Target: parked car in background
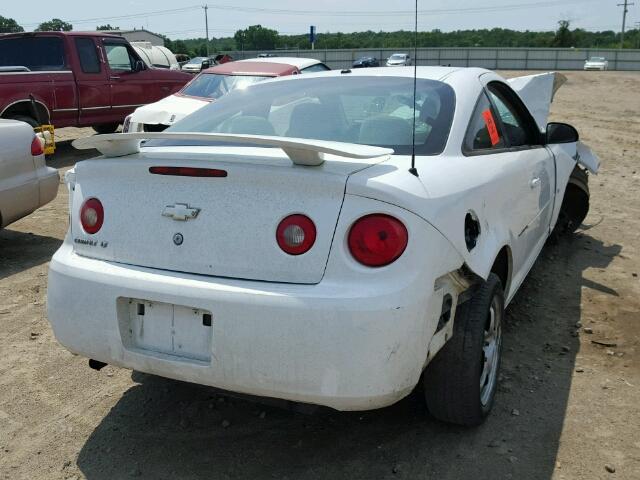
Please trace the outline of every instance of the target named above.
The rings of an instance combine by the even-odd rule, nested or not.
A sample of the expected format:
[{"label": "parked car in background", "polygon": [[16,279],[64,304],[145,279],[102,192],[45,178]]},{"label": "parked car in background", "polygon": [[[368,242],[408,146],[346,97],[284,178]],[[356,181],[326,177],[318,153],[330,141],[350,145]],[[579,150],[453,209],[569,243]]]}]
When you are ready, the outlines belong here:
[{"label": "parked car in background", "polygon": [[168,69],[173,70],[180,70],[180,66],[176,57],[167,47],[152,45],[151,42],[131,42],[131,44],[147,66],[151,67]]},{"label": "parked car in background", "polygon": [[585,61],[584,70],[593,70],[604,71],[608,69],[608,62],[605,57],[592,57]]},{"label": "parked car in background", "polygon": [[406,66],[411,65],[411,59],[409,54],[403,53],[395,53],[390,56],[387,60],[386,65],[387,67]]},{"label": "parked car in background", "polygon": [[74,126],[78,127],[91,126],[99,133],[114,132],[128,114],[138,107],[158,100],[177,91],[193,77],[181,72],[147,66],[133,47],[123,37],[93,32],[38,32],[30,33],[9,34],[0,36],[0,118],[18,118],[36,127],[38,120],[32,111],[30,95],[34,98],[41,122],[59,127]]},{"label": "parked car in background", "polygon": [[261,53],[256,56],[259,58],[264,58],[277,57],[277,55],[273,53]]},{"label": "parked car in background", "polygon": [[215,65],[215,61],[208,57],[194,57],[184,64],[182,65],[181,70],[188,73],[200,73],[201,71],[211,67],[211,66]]},{"label": "parked car in background", "polygon": [[94,368],[108,363],[144,372],[249,394],[328,406],[340,410],[368,410],[387,406],[410,394],[419,383],[432,416],[461,425],[478,425],[491,411],[497,389],[503,344],[504,310],[519,289],[554,227],[573,232],[589,210],[588,169],[597,173],[599,162],[570,125],[546,122],[558,77],[554,73],[506,79],[485,69],[420,67],[415,78],[413,69],[364,69],[292,76],[237,89],[182,120],[165,132],[95,136],[73,142],[77,148],[96,148],[105,156],[79,163],[65,176],[70,192],[70,230],[49,266],[48,315],[56,338],[72,352],[91,358]]},{"label": "parked car in background", "polygon": [[329,67],[319,60],[312,58],[290,57],[260,57],[258,58],[240,60],[240,62],[256,62],[277,63],[295,66],[301,73],[322,72],[331,70]]},{"label": "parked car in background", "polygon": [[28,124],[21,121],[0,119],[0,228],[5,227],[52,201],[57,195],[59,183],[59,177],[56,169],[46,166],[43,143]]},{"label": "parked car in background", "polygon": [[227,93],[238,88],[242,89],[254,83],[270,78],[289,75],[299,74],[300,70],[294,65],[283,63],[241,61],[225,63],[208,69],[197,76],[180,91],[157,102],[139,108],[125,120],[122,132],[161,131]]},{"label": "parked car in background", "polygon": [[378,59],[374,57],[362,57],[354,61],[352,65],[352,68],[360,68],[379,67],[380,65]]}]

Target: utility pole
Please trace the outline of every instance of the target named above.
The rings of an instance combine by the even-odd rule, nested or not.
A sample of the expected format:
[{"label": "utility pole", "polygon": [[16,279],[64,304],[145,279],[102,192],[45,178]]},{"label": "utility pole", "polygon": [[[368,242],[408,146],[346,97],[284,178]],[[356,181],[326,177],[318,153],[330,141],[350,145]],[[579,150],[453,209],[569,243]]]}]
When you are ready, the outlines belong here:
[{"label": "utility pole", "polygon": [[628,3],[630,2],[628,0],[624,0],[624,3],[617,5],[623,7],[623,17],[622,24],[621,39],[621,43],[620,48],[623,49],[624,47],[624,39],[626,23],[626,18],[628,11],[628,6],[632,6],[636,4],[632,3]]},{"label": "utility pole", "polygon": [[636,32],[635,31],[636,37],[636,42],[637,46],[636,48],[640,49],[640,22],[635,22]]},{"label": "utility pole", "polygon": [[203,7],[205,14],[205,19],[206,39],[206,49],[207,57],[209,57],[209,40],[208,19],[208,6],[206,3]]}]

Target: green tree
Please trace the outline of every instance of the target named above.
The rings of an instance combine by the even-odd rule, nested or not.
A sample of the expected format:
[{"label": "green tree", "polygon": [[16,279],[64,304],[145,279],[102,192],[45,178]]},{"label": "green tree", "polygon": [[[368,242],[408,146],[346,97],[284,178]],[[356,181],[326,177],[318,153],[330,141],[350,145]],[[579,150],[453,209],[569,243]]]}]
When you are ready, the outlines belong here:
[{"label": "green tree", "polygon": [[200,56],[205,57],[208,55],[206,43],[202,43],[197,49],[197,55]]},{"label": "green tree", "polygon": [[560,20],[558,23],[559,27],[555,34],[552,44],[552,46],[560,48],[567,48],[573,46],[573,34],[569,27],[570,27],[570,21],[566,20]]},{"label": "green tree", "polygon": [[243,30],[239,30],[235,33],[234,37],[237,47],[243,50],[271,50],[276,48],[279,36],[277,31],[263,27],[260,25],[254,25]]},{"label": "green tree", "polygon": [[9,33],[22,32],[25,30],[13,19],[0,16],[0,33]]},{"label": "green tree", "polygon": [[107,25],[101,25],[96,27],[96,30],[99,31],[105,31],[116,30],[120,30],[120,28],[118,27],[114,27],[109,24],[105,24]]},{"label": "green tree", "polygon": [[183,40],[178,40],[174,42],[174,48],[173,53],[178,54],[185,54],[189,55],[190,54],[189,49],[186,44]]},{"label": "green tree", "polygon": [[36,29],[36,31],[71,31],[73,27],[72,24],[69,23],[57,18],[55,18],[49,21],[41,23]]}]

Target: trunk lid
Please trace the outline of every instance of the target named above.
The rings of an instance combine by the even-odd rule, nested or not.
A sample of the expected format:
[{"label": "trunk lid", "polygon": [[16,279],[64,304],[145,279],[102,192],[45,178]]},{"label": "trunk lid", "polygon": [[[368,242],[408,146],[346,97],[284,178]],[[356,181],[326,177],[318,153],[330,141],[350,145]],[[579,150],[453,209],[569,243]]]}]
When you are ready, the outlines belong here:
[{"label": "trunk lid", "polygon": [[[76,252],[84,256],[152,268],[232,278],[279,282],[311,284],[320,282],[323,276],[344,195],[346,181],[349,175],[386,158],[355,160],[328,155],[321,165],[312,167],[296,165],[278,148],[217,147],[162,147],[144,148],[140,153],[118,158],[99,158],[79,163],[75,168],[71,230]],[[315,223],[317,234],[315,244],[307,253],[297,256],[288,255],[278,247],[275,230],[282,219],[297,212],[306,215]],[[83,201],[91,197],[99,198],[104,207],[104,224],[96,235],[87,235],[81,226],[79,212]],[[228,173],[225,178],[202,178],[158,175],[149,173],[149,167],[172,166],[221,169]],[[163,214],[167,208],[179,205],[199,210],[197,217],[184,221]],[[184,241],[178,245],[174,240],[175,234],[180,234]]]}]

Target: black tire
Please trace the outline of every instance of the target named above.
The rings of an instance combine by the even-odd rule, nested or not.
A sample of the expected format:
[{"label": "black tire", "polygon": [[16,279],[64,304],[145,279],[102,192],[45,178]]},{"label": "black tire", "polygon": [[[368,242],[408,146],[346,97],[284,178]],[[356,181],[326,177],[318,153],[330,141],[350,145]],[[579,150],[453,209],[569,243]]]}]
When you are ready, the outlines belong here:
[{"label": "black tire", "polygon": [[[502,347],[502,322],[504,318],[504,296],[501,282],[498,276],[492,273],[468,301],[458,307],[455,317],[452,337],[438,353],[428,366],[424,374],[423,383],[425,398],[430,413],[439,420],[465,426],[475,426],[482,423],[492,408],[497,387]],[[486,359],[485,352],[485,330],[490,322],[492,305],[494,312],[494,318],[497,323],[497,332],[494,352],[497,357],[490,363],[493,367],[483,389],[480,384]]]},{"label": "black tire", "polygon": [[589,211],[590,195],[587,172],[576,165],[570,176],[565,192],[556,224],[552,233],[555,238],[561,235],[572,234],[578,229],[586,217]]},{"label": "black tire", "polygon": [[91,127],[99,134],[106,134],[115,133],[118,127],[119,127],[119,123],[109,123],[111,124],[107,124],[95,125]]},{"label": "black tire", "polygon": [[10,117],[11,119],[24,122],[35,128],[39,126],[37,120],[30,116],[26,115],[16,115],[12,117]]}]

